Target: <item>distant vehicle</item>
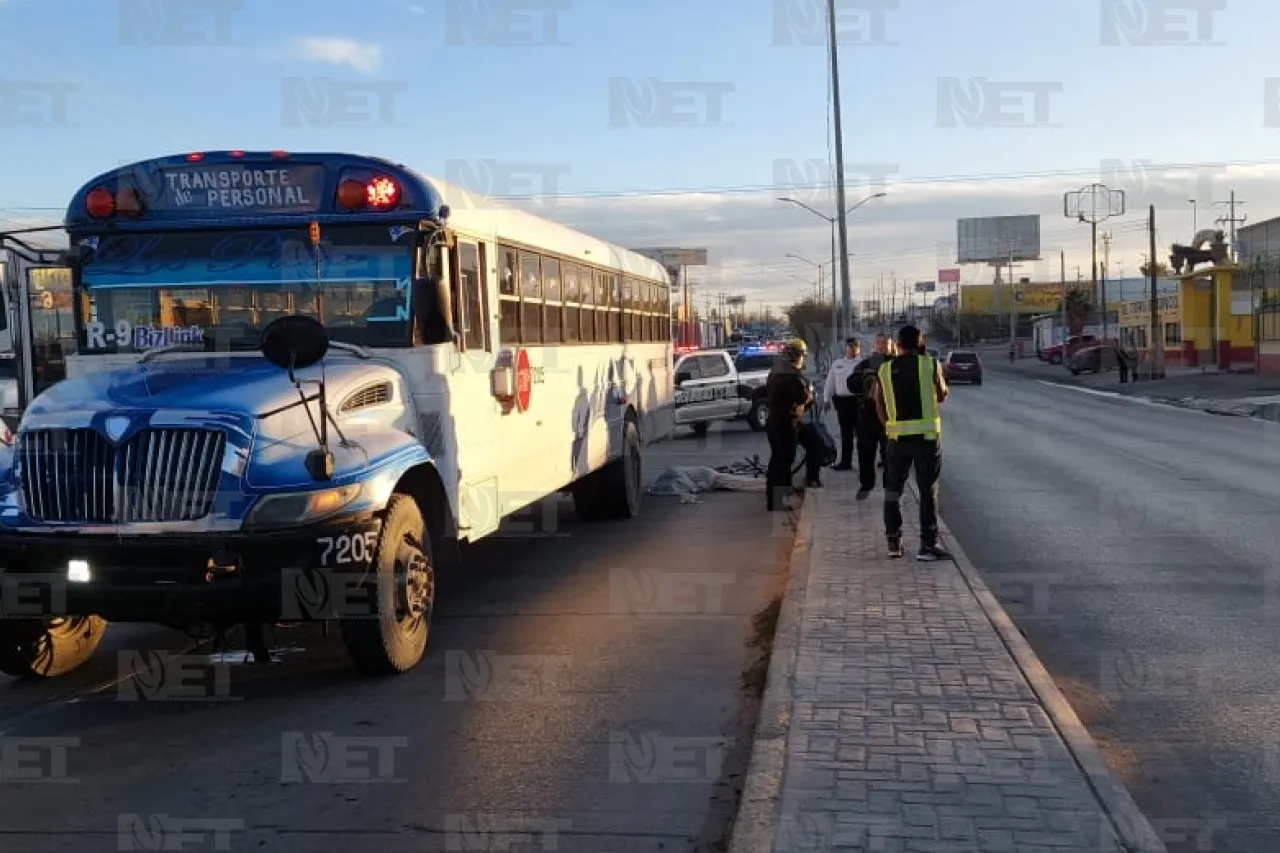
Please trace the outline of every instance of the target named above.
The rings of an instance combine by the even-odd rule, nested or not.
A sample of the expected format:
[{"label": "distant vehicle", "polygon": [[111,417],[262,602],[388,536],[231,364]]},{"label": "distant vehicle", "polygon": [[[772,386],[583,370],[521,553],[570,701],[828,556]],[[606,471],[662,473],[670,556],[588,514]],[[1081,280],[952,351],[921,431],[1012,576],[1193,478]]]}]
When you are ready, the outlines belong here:
[{"label": "distant vehicle", "polygon": [[[1067,356],[1069,357],[1081,348],[1095,346],[1101,342],[1095,335],[1083,335],[1081,336],[1073,336],[1068,339],[1066,347]],[[1063,360],[1063,344],[1055,344],[1040,350],[1039,358],[1052,364],[1061,364]]]},{"label": "distant vehicle", "polygon": [[942,361],[942,356],[939,350],[931,348],[926,349],[928,355],[936,360]]},{"label": "distant vehicle", "polygon": [[957,350],[949,353],[943,364],[944,377],[949,383],[959,381],[966,382],[976,385],[981,385],[983,378],[983,368],[980,358],[975,352]]},{"label": "distant vehicle", "polygon": [[1104,368],[1104,346],[1096,345],[1079,349],[1071,355],[1067,365],[1070,372],[1074,375],[1078,375],[1083,372],[1098,373]]},{"label": "distant vehicle", "polygon": [[754,431],[763,431],[769,413],[763,397],[763,385],[773,361],[760,373],[760,365],[754,357],[746,364],[750,369],[744,378],[732,358],[723,349],[684,354],[678,358],[675,365],[675,426],[689,426],[699,435],[705,434],[712,422],[745,419]]}]

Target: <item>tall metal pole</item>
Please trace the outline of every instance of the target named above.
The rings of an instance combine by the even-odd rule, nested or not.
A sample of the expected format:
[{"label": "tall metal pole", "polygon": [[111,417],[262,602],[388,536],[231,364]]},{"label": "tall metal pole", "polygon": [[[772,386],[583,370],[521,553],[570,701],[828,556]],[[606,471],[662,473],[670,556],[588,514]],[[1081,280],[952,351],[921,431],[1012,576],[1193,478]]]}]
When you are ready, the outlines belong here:
[{"label": "tall metal pole", "polygon": [[1112,236],[1109,232],[1103,234],[1104,246],[1104,262],[1102,267],[1101,286],[1102,328],[1103,334],[1101,339],[1105,342],[1108,338],[1108,304],[1106,287],[1110,253],[1110,245]]},{"label": "tall metal pole", "polygon": [[1149,262],[1150,284],[1150,324],[1151,332],[1149,342],[1150,379],[1164,379],[1163,358],[1163,337],[1159,324],[1158,293],[1158,268],[1156,250],[1155,205],[1150,205],[1148,223],[1150,247]]},{"label": "tall metal pole", "polygon": [[1091,300],[1096,307],[1099,295],[1098,286],[1097,235],[1097,221],[1092,221],[1091,226],[1092,268],[1092,281]]},{"label": "tall metal pole", "polygon": [[1010,353],[1016,353],[1017,300],[1016,297],[1014,273],[1012,244],[1010,243],[1008,269],[1010,293]]},{"label": "tall metal pole", "polygon": [[836,291],[836,224],[834,218],[830,221],[831,243],[831,263],[832,267],[831,278],[832,287],[831,298],[831,320],[832,350],[833,354],[841,351],[838,309],[838,301]]},{"label": "tall metal pole", "polygon": [[842,328],[851,325],[850,307],[851,291],[848,257],[848,239],[841,109],[840,82],[838,67],[836,0],[828,0],[829,50],[830,54],[832,85],[832,100],[837,197],[838,239],[842,305],[840,324]]},{"label": "tall metal pole", "polygon": [[1065,256],[1065,250],[1060,250],[1061,304],[1060,302],[1062,333],[1062,365],[1068,366],[1066,355],[1067,342],[1069,338],[1069,334],[1066,295],[1067,295]]}]

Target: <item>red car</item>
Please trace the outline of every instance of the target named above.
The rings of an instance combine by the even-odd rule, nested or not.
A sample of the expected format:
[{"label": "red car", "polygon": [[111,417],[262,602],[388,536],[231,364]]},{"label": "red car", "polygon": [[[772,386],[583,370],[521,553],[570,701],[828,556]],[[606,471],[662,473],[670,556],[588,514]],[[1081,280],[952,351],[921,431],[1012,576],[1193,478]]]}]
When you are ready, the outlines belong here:
[{"label": "red car", "polygon": [[971,351],[951,351],[942,364],[944,376],[948,383],[960,381],[978,385],[982,385],[983,367],[980,359],[976,353]]},{"label": "red car", "polygon": [[[1082,336],[1073,336],[1068,339],[1066,347],[1066,354],[1068,358],[1075,354],[1079,349],[1097,346],[1101,343],[1095,335],[1084,335]],[[1039,355],[1040,359],[1053,364],[1061,364],[1063,360],[1063,344],[1055,344],[1043,349]]]}]

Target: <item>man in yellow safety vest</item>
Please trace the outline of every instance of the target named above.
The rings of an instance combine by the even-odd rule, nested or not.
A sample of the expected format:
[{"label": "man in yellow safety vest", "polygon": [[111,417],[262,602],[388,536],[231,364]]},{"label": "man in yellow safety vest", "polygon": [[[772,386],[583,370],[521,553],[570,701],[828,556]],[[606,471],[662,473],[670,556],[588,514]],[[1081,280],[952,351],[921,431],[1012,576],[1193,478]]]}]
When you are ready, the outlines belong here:
[{"label": "man in yellow safety vest", "polygon": [[920,495],[919,502],[921,545],[916,559],[927,562],[953,559],[938,543],[937,505],[942,458],[940,451],[941,421],[938,405],[948,397],[949,389],[938,362],[927,354],[922,333],[916,327],[907,325],[898,332],[898,356],[880,366],[874,391],[876,408],[887,437],[884,518],[890,558],[903,556],[900,498],[912,468]]}]

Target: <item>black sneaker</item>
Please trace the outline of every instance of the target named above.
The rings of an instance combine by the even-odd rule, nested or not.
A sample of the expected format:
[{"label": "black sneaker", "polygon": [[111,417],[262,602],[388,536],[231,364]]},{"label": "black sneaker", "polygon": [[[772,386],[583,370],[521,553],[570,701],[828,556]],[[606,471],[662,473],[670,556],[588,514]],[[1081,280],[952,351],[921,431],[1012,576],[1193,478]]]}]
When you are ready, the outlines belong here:
[{"label": "black sneaker", "polygon": [[869,497],[871,490],[863,488],[858,491],[856,495],[856,500],[861,501],[865,500]]},{"label": "black sneaker", "polygon": [[891,558],[902,558],[905,552],[902,543],[901,537],[892,537],[888,539],[888,556]]},{"label": "black sneaker", "polygon": [[853,466],[850,464],[836,464],[831,470],[838,471],[849,471],[853,470]]},{"label": "black sneaker", "polygon": [[954,559],[951,553],[937,545],[921,546],[916,558],[920,562],[953,561]]}]

